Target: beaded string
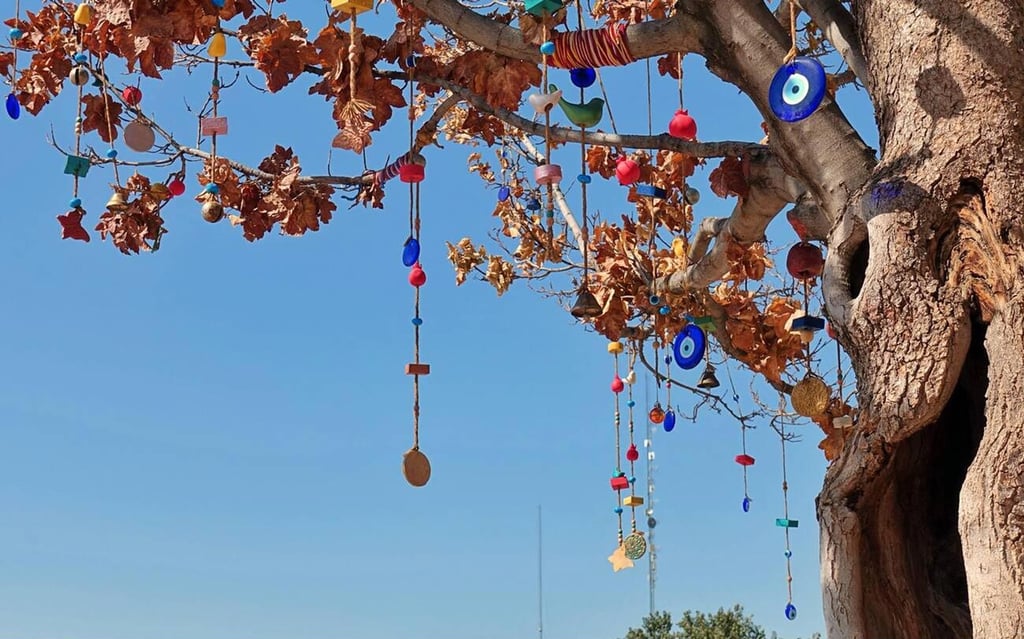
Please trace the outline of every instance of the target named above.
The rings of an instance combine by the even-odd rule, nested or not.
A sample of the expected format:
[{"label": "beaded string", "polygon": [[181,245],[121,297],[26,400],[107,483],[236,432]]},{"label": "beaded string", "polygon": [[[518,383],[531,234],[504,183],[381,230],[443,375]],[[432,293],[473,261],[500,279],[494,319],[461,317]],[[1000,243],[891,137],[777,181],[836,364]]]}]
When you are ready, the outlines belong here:
[{"label": "beaded string", "polygon": [[782,454],[782,471],[783,479],[782,483],[784,508],[784,519],[786,524],[784,528],[787,583],[787,605],[785,609],[785,613],[788,619],[793,620],[796,616],[796,609],[792,602],[793,598],[791,562],[792,554],[790,542],[790,524],[788,504],[788,489],[786,455],[786,446],[785,425],[784,421],[780,420],[780,435]]},{"label": "beaded string", "polygon": [[[83,123],[83,117],[84,105],[83,101],[84,91],[84,82],[77,85],[77,111],[74,123],[75,145],[75,157],[81,157],[81,143]],[[73,202],[78,204],[73,208],[78,208],[82,205],[79,196],[79,185],[80,179],[78,170],[73,173]],[[76,38],[77,51],[82,51],[82,36],[83,26],[76,24],[75,34]],[[106,105],[107,110],[108,122],[109,124],[109,105]],[[107,94],[104,90],[104,96],[106,99]],[[15,47],[15,56],[17,51]]]},{"label": "beaded string", "polygon": [[[637,355],[634,343],[630,341],[628,355],[628,367],[627,380],[628,384],[627,403],[627,418],[629,446],[627,450],[626,457],[629,464],[630,496],[634,498],[636,494],[635,485],[635,463],[639,456],[635,442],[635,434],[634,411],[635,402],[633,398],[634,369]],[[631,500],[631,533],[637,533],[635,500]]]},{"label": "beaded string", "polygon": [[[110,147],[106,153],[107,158],[111,160],[116,186],[121,187],[117,157],[117,152],[114,146],[114,126],[112,120],[110,106],[110,99],[108,87],[105,82],[102,91],[108,131],[108,137],[110,140]],[[106,79],[105,66],[105,56],[99,59],[97,66],[101,75]],[[79,87],[79,98],[81,101],[81,95],[82,87]],[[76,178],[76,198],[77,196],[77,176]],[[76,155],[78,155],[77,144],[76,139]]]},{"label": "beaded string", "polygon": [[[213,55],[214,60],[213,69],[213,76],[211,84],[210,98],[212,102],[212,117],[218,117],[219,99],[220,101],[219,93],[221,86],[219,75],[220,63],[220,55]],[[219,188],[215,183],[216,170],[218,134],[214,130],[211,135],[211,154],[209,174],[209,181],[206,187],[206,192],[214,196],[218,194]],[[215,35],[222,34],[221,28],[219,12],[215,29]]]},{"label": "beaded string", "polygon": [[20,19],[20,0],[16,0],[15,5],[16,11],[15,22],[15,26],[10,30],[9,35],[12,42],[13,53],[12,64],[12,72],[10,81],[11,91],[7,98],[6,109],[8,114],[11,119],[17,119],[20,115],[20,104],[17,99],[16,92],[16,87],[19,73],[17,63],[19,48],[20,48],[19,41],[24,34],[22,30],[17,26]]},{"label": "beaded string", "polygon": [[[584,259],[584,270],[583,281],[586,286],[588,275],[588,253],[586,245],[589,241],[588,234],[587,207],[588,209],[587,188],[592,179],[587,173],[586,151],[587,147],[585,140],[585,127],[580,126],[581,136],[581,171],[577,179],[581,186],[581,201],[582,235]],[[583,18],[581,1],[577,1],[576,5],[579,28],[583,29]],[[579,91],[581,104],[585,96],[584,88],[580,86]]]},{"label": "beaded string", "polygon": [[629,50],[625,36],[626,26],[622,24],[612,24],[602,28],[555,34],[554,41],[557,50],[551,57],[551,66],[564,69],[581,68],[594,68],[612,66],[624,66],[636,61]]},{"label": "beaded string", "polygon": [[[547,201],[546,206],[546,226],[549,244],[553,241],[554,211],[554,197],[553,182],[549,180],[546,186]],[[552,148],[551,139],[551,120],[550,113],[553,107],[549,105],[545,110],[545,126],[544,130],[545,144],[545,160],[547,164],[551,163]],[[549,89],[548,81],[549,55],[543,55],[542,87],[545,92]],[[543,41],[548,42],[548,25],[545,19],[543,29]],[[556,54],[558,49],[556,44]]]},{"label": "beaded string", "polygon": [[[410,235],[421,247],[420,240],[420,182],[413,179],[410,183]],[[419,371],[420,359],[420,339],[422,320],[420,314],[420,286],[414,286],[414,363]],[[420,374],[417,372],[413,377],[413,450],[419,450],[420,392]],[[414,152],[415,136],[414,129],[415,113],[413,100],[414,96],[414,64],[408,64],[409,88],[409,149],[408,154],[411,159]],[[353,25],[356,14],[352,13]]]},{"label": "beaded string", "polygon": [[[619,396],[622,384],[619,372],[619,354],[622,348],[616,341],[609,344],[610,350],[615,346],[619,346],[613,350],[614,362],[614,379],[613,383],[614,409],[615,453],[615,470],[617,476],[621,476],[621,424],[620,401]],[[623,521],[620,491],[616,490],[614,494],[616,502],[615,512],[618,520],[617,542],[620,546],[624,543]]]}]

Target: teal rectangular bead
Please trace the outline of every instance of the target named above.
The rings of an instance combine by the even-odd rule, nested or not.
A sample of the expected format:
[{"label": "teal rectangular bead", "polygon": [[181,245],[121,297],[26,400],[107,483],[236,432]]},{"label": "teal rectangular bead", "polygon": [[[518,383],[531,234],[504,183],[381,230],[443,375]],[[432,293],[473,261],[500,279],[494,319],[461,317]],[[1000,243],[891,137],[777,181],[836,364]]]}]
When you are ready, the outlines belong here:
[{"label": "teal rectangular bead", "polygon": [[776,526],[780,527],[789,528],[794,528],[799,526],[798,520],[795,520],[783,518],[776,518]]},{"label": "teal rectangular bead", "polygon": [[528,13],[539,17],[545,14],[553,14],[561,8],[562,4],[560,0],[525,0],[525,7]]},{"label": "teal rectangular bead", "polygon": [[86,177],[87,174],[91,165],[90,160],[87,158],[79,156],[69,155],[67,158],[64,173],[69,175],[73,175],[82,178]]}]

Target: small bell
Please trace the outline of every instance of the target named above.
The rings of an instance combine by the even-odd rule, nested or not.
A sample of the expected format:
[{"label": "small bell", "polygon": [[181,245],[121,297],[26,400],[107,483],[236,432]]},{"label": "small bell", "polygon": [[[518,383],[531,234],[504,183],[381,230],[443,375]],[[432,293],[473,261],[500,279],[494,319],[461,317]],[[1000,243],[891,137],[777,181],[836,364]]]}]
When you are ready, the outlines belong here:
[{"label": "small bell", "polygon": [[106,205],[107,209],[114,212],[126,210],[128,206],[123,194],[119,191],[115,190]]},{"label": "small bell", "polygon": [[710,389],[719,387],[720,383],[715,374],[715,370],[712,365],[708,364],[700,379],[697,384],[698,387],[704,389]]},{"label": "small bell", "polygon": [[84,86],[89,80],[89,73],[87,68],[82,65],[75,65],[69,74],[69,81],[76,86]]},{"label": "small bell", "polygon": [[211,223],[217,223],[224,217],[224,209],[222,205],[215,200],[208,200],[202,205],[201,213],[204,220]]},{"label": "small bell", "polygon": [[583,286],[580,291],[576,301],[571,310],[571,314],[578,319],[592,319],[598,317],[603,313],[603,309],[589,289]]},{"label": "small bell", "polygon": [[214,33],[209,42],[207,52],[210,57],[215,58],[223,57],[226,53],[226,40],[225,35],[219,31]]},{"label": "small bell", "polygon": [[73,19],[75,23],[82,26],[86,26],[91,22],[93,15],[93,9],[88,3],[84,2],[78,5],[74,13]]}]

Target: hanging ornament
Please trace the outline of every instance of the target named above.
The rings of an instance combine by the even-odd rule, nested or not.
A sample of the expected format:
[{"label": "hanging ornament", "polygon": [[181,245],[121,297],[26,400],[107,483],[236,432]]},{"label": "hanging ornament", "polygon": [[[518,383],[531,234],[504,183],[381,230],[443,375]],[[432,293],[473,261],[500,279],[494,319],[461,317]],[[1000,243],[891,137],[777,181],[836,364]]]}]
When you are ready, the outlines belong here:
[{"label": "hanging ornament", "polygon": [[201,214],[204,220],[211,223],[218,223],[224,216],[224,209],[221,203],[215,200],[205,201],[201,209]]},{"label": "hanging ornament", "polygon": [[186,186],[181,178],[176,176],[170,181],[168,185],[168,189],[171,195],[176,197],[184,194],[186,190]]},{"label": "hanging ornament", "polygon": [[122,91],[121,95],[124,102],[132,107],[138,106],[141,102],[143,96],[140,88],[136,86],[127,86]]},{"label": "hanging ornament", "polygon": [[90,77],[88,69],[82,65],[73,66],[68,78],[71,84],[77,86],[83,86],[89,82]]},{"label": "hanging ornament", "polygon": [[538,115],[543,115],[549,112],[554,105],[559,103],[563,95],[561,90],[554,90],[553,92],[547,93],[539,93],[531,94],[528,98],[528,102]]},{"label": "hanging ornament", "polygon": [[420,246],[418,241],[415,237],[409,236],[403,246],[402,261],[404,266],[411,267],[418,262],[420,253]]},{"label": "hanging ornament", "polygon": [[683,109],[679,109],[675,113],[669,124],[669,134],[673,137],[689,141],[696,140],[697,128],[695,120],[689,115],[687,110]]},{"label": "hanging ornament", "polygon": [[673,343],[673,350],[676,364],[681,368],[688,370],[692,369],[698,365],[704,355],[706,346],[706,337],[704,332],[697,324],[689,323],[677,335]]},{"label": "hanging ornament", "polygon": [[152,128],[145,122],[140,119],[136,119],[125,126],[123,133],[124,144],[131,149],[138,152],[146,152],[150,150],[155,143],[155,133]]},{"label": "hanging ornament", "polygon": [[625,155],[620,155],[616,161],[616,176],[620,184],[624,186],[632,185],[640,178],[640,165],[632,159]]},{"label": "hanging ornament", "polygon": [[218,30],[212,36],[208,44],[207,53],[211,58],[220,58],[226,55],[227,42],[224,33]]},{"label": "hanging ornament", "polygon": [[794,411],[802,416],[811,417],[816,417],[825,413],[830,397],[830,390],[826,383],[818,376],[813,373],[809,373],[793,387],[790,398]]},{"label": "hanging ornament", "polygon": [[588,88],[596,81],[596,73],[594,69],[590,68],[577,68],[570,70],[570,78],[573,85],[580,88]]},{"label": "hanging ornament", "polygon": [[827,83],[825,70],[817,60],[809,57],[797,57],[791,61],[783,64],[776,73],[769,88],[769,106],[776,117],[786,122],[797,122],[810,116],[820,105],[825,95]]},{"label": "hanging ornament", "polygon": [[73,16],[73,19],[76,24],[80,26],[87,26],[92,21],[93,15],[93,8],[87,2],[82,2],[77,6]]},{"label": "hanging ornament", "polygon": [[[798,614],[793,601],[791,560],[792,554],[790,539],[790,529],[799,527],[799,520],[790,519],[788,505],[788,486],[786,456],[786,445],[785,422],[780,419],[780,426],[778,432],[780,436],[782,452],[781,456],[783,503],[784,508],[783,517],[775,519],[776,526],[783,528],[785,535],[785,551],[787,579],[787,603],[784,610],[787,620],[794,620]],[[780,418],[781,410],[784,406],[784,398],[780,398]]]},{"label": "hanging ornament", "polygon": [[[602,118],[605,101],[601,98],[595,97],[585,103],[575,103],[568,101],[563,97],[558,100],[558,103],[563,110],[570,121],[577,126],[583,128],[591,128],[597,125]],[[549,92],[553,93],[556,92],[560,93],[558,87],[553,84],[549,86]]]},{"label": "hanging ornament", "polygon": [[821,249],[817,246],[804,241],[793,246],[787,254],[786,267],[790,275],[799,280],[806,280],[815,278],[821,275],[824,267],[824,259]]}]

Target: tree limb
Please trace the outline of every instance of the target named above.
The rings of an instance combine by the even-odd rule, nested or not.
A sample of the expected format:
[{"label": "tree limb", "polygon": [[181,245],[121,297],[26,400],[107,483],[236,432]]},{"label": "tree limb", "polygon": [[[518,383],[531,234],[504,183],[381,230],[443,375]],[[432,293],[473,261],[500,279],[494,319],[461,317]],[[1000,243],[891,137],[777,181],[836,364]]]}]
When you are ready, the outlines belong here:
[{"label": "tree limb", "polygon": [[841,4],[838,0],[798,0],[801,7],[821,29],[825,36],[832,44],[862,84],[867,85],[869,77],[865,59],[860,44],[855,23],[853,17]]}]

